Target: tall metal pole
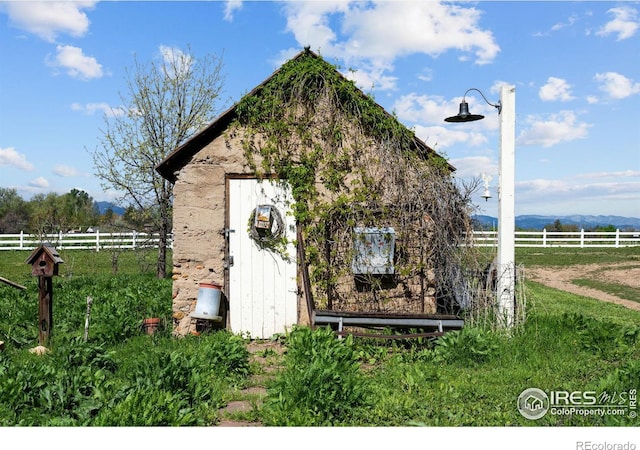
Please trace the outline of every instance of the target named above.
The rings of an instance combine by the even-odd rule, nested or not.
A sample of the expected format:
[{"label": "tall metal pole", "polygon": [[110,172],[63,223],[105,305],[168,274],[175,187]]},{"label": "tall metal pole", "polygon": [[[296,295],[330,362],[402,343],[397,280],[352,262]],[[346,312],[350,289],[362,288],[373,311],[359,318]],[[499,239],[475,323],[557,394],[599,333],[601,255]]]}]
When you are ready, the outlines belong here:
[{"label": "tall metal pole", "polygon": [[499,173],[499,207],[498,216],[497,297],[499,319],[505,328],[510,328],[514,325],[515,317],[515,203],[514,199],[515,185],[515,86],[503,85],[500,91],[500,150]]}]

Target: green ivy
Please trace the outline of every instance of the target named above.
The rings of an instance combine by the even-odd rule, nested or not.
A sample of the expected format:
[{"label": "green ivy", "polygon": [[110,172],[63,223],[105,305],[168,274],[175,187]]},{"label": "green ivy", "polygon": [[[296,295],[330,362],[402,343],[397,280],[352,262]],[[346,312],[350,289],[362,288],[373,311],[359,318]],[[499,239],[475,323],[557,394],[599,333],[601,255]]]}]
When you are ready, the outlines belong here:
[{"label": "green ivy", "polygon": [[[435,201],[440,197],[453,199],[442,219],[456,222],[442,228],[443,239],[448,244],[458,240],[468,221],[468,206],[452,186],[451,168],[445,159],[418,142],[413,131],[401,124],[395,115],[388,113],[370,97],[357,88],[354,82],[341,75],[335,67],[307,49],[299,55],[286,63],[266,81],[241,100],[235,108],[235,118],[228,130],[227,139],[239,138],[249,168],[259,177],[275,176],[288,182],[294,199],[293,214],[304,235],[312,284],[316,289],[326,292],[336,280],[349,274],[350,258],[325,247],[327,241],[341,241],[334,235],[336,231],[347,232],[356,226],[379,226],[395,219],[400,211],[407,216],[405,229],[412,230],[428,208],[427,203]],[[438,191],[430,192],[420,188],[427,176],[444,180]],[[411,267],[397,273],[413,275],[422,272],[423,261],[404,261]],[[402,199],[390,198],[389,184],[402,184]],[[390,171],[397,172],[394,180],[387,176]],[[341,242],[351,241],[350,237],[343,234]],[[378,174],[376,170],[387,170],[386,174]],[[447,253],[444,258],[454,258]]]}]

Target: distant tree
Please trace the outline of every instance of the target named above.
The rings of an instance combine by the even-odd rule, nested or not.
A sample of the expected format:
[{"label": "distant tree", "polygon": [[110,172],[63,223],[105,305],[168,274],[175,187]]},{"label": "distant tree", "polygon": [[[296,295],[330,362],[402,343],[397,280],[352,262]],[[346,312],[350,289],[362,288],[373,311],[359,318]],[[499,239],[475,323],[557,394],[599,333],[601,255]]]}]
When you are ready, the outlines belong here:
[{"label": "distant tree", "polygon": [[37,194],[33,196],[29,203],[30,204],[31,212],[29,223],[29,227],[31,231],[41,235],[53,233],[61,231],[67,228],[67,223],[62,213],[63,209],[62,201],[59,195],[55,193],[49,193],[47,194]]},{"label": "distant tree", "polygon": [[68,227],[75,229],[91,226],[97,223],[99,215],[95,203],[88,193],[74,188],[68,193],[63,195],[61,201],[63,210],[62,212],[65,218]]},{"label": "distant tree", "polygon": [[41,235],[59,232],[59,231],[66,232],[73,229],[77,229],[94,225],[98,219],[98,214],[92,197],[84,191],[73,188],[69,193],[61,195],[55,193],[41,194],[35,194],[29,203],[31,211],[29,223],[29,229]]},{"label": "distant tree", "polygon": [[17,190],[12,188],[0,188],[0,233],[17,233],[27,228],[29,217],[29,209],[28,205],[17,192]]},{"label": "distant tree", "polygon": [[133,69],[127,71],[128,94],[121,95],[122,109],[105,116],[106,127],[102,132],[100,147],[93,153],[96,175],[103,180],[103,187],[112,187],[123,193],[120,200],[143,211],[151,212],[152,228],[159,233],[159,246],[157,266],[157,275],[160,279],[166,276],[166,253],[172,220],[173,185],[156,172],[155,168],[166,156],[212,120],[218,111],[217,104],[224,83],[222,59],[212,54],[201,59],[194,57],[188,48],[186,52],[175,50],[163,50],[163,60],[141,65],[135,57]]},{"label": "distant tree", "polygon": [[616,232],[617,228],[613,225],[609,224],[611,225],[601,226],[599,225],[595,227],[593,231],[600,232]]},{"label": "distant tree", "polygon": [[115,222],[116,218],[115,214],[112,208],[110,207],[101,215],[100,219],[100,223],[108,226],[112,226]]},{"label": "distant tree", "polygon": [[556,219],[553,224],[549,224],[544,227],[546,230],[554,232],[574,232],[579,231],[578,225],[574,224],[562,224],[560,219]]}]

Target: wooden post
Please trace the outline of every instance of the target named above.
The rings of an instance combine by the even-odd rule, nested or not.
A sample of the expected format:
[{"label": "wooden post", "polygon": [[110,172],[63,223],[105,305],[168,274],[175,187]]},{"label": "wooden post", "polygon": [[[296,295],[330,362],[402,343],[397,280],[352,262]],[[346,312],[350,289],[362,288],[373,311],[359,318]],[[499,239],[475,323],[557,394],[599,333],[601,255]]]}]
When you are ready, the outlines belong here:
[{"label": "wooden post", "polygon": [[52,299],[53,295],[52,284],[52,277],[42,276],[38,276],[39,296],[39,333],[38,337],[40,346],[47,346],[53,326],[52,313]]},{"label": "wooden post", "polygon": [[87,307],[85,321],[84,342],[86,342],[88,338],[89,326],[90,317],[90,313],[92,302],[92,297],[88,296],[87,299]]},{"label": "wooden post", "polygon": [[54,247],[49,244],[44,244],[35,249],[27,259],[26,263],[32,265],[32,275],[38,277],[39,299],[38,318],[39,340],[39,344],[44,347],[48,343],[53,326],[52,303],[53,296],[52,277],[58,275],[58,268],[59,264],[64,262],[57,252]]}]

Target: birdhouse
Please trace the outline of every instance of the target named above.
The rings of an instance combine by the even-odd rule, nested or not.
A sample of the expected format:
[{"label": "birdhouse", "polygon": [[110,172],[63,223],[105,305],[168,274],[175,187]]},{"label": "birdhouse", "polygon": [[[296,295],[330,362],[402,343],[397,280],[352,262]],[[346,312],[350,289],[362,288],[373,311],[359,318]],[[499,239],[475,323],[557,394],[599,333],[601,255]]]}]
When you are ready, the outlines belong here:
[{"label": "birdhouse", "polygon": [[32,275],[37,276],[50,277],[58,275],[58,268],[59,264],[64,262],[61,258],[56,249],[52,245],[45,243],[34,250],[28,258],[27,257],[26,263],[32,265]]}]

